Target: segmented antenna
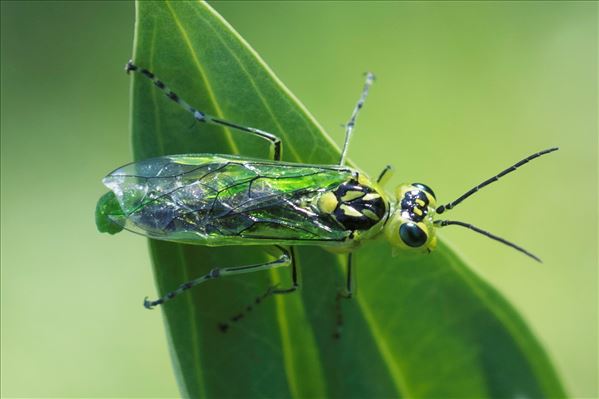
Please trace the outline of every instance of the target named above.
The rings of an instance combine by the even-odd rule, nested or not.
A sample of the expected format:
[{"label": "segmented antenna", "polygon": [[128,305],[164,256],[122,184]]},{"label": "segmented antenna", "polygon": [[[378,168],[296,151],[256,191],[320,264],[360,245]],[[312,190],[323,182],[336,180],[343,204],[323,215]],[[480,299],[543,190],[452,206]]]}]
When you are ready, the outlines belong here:
[{"label": "segmented antenna", "polygon": [[489,179],[481,183],[468,191],[457,199],[445,205],[440,206],[436,209],[436,213],[440,214],[447,210],[451,209],[467,198],[475,193],[484,187],[498,180],[502,177],[514,171],[523,165],[534,159],[546,154],[550,153],[559,149],[558,147],[554,147],[531,155],[515,164]]},{"label": "segmented antenna", "polygon": [[366,75],[366,80],[360,97],[353,111],[350,119],[346,126],[346,131],[344,144],[339,163],[339,165],[343,165],[347,152],[349,143],[358,114],[360,110],[363,106],[365,101],[368,94],[369,89],[375,79],[375,75],[369,72]]},{"label": "segmented antenna", "polygon": [[469,229],[509,246],[541,263],[543,263],[541,259],[535,255],[521,247],[513,243],[495,235],[487,231],[481,229],[471,224],[463,222],[458,221],[442,220],[438,220],[433,222],[440,227],[451,225],[456,225],[468,228]]}]

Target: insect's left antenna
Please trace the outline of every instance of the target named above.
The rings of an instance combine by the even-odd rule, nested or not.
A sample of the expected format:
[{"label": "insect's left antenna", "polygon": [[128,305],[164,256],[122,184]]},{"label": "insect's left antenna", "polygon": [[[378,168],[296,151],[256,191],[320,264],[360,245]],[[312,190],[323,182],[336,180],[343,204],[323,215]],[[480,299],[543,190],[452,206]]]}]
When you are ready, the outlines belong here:
[{"label": "insect's left antenna", "polygon": [[549,148],[549,149],[538,152],[527,157],[518,162],[494,176],[484,181],[478,185],[474,187],[465,193],[457,199],[445,205],[441,205],[436,209],[436,213],[440,214],[447,210],[449,210],[453,208],[461,202],[481,189],[486,186],[498,180],[502,177],[514,171],[523,165],[534,159],[546,154],[556,151],[560,148],[557,147]]},{"label": "insect's left antenna", "polygon": [[455,225],[465,227],[478,233],[509,246],[539,262],[542,263],[541,259],[535,255],[521,247],[507,240],[497,236],[487,231],[481,229],[471,224],[463,222],[458,221],[444,220],[438,220],[433,222],[440,227],[451,225]]},{"label": "insect's left antenna", "polygon": [[280,160],[282,147],[281,140],[275,135],[255,128],[244,126],[218,118],[197,110],[179,96],[169,88],[150,71],[135,65],[131,60],[126,63],[125,69],[126,73],[135,72],[139,73],[152,81],[157,88],[164,92],[166,96],[187,111],[192,114],[197,121],[219,126],[231,128],[244,132],[253,134],[271,142],[273,149],[275,160]]},{"label": "insect's left antenna", "polygon": [[339,163],[339,165],[343,165],[345,160],[348,149],[349,142],[357,119],[358,114],[364,104],[368,94],[370,86],[371,86],[375,79],[375,75],[369,72],[366,75],[366,80],[360,97],[353,111],[350,119],[346,125],[345,139],[344,144]]}]

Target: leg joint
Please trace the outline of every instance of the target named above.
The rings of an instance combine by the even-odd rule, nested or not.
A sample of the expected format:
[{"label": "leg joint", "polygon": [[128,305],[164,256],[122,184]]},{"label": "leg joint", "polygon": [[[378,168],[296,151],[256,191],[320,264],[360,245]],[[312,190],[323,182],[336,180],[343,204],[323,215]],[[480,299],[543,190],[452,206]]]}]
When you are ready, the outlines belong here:
[{"label": "leg joint", "polygon": [[132,60],[129,60],[126,65],[125,68],[126,73],[128,74],[132,71],[135,71],[139,68],[134,64],[133,64]]}]

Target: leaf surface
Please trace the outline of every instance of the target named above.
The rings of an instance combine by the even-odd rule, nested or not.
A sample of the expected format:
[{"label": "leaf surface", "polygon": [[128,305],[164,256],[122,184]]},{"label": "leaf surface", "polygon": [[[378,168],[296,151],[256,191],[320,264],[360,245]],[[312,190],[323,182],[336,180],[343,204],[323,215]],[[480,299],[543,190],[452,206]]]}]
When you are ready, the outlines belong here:
[{"label": "leaf surface", "polygon": [[[301,290],[291,295],[270,297],[257,306],[253,301],[271,285],[290,285],[289,269],[266,271],[211,281],[162,306],[174,368],[182,394],[188,397],[552,397],[565,395],[547,356],[518,315],[499,294],[471,272],[452,250],[442,244],[431,256],[393,256],[386,242],[370,242],[355,253],[360,287],[354,300],[340,302],[344,323],[341,340],[332,338],[336,323],[336,293],[344,282],[345,258],[312,246],[295,249],[301,272]],[[152,71],[181,97],[200,110],[228,120],[277,134],[283,141],[283,158],[287,161],[321,164],[337,163],[340,152],[321,128],[242,38],[206,4],[197,2],[155,2],[137,2],[134,55],[135,63]],[[141,76],[132,76],[132,133],[135,160],[168,154],[197,153],[233,153],[265,158],[269,155],[267,142],[247,134],[198,123]],[[216,267],[244,265],[273,258],[261,247],[231,247],[209,248],[150,241],[155,278],[160,295]],[[224,333],[217,326],[252,303],[252,309]]]}]

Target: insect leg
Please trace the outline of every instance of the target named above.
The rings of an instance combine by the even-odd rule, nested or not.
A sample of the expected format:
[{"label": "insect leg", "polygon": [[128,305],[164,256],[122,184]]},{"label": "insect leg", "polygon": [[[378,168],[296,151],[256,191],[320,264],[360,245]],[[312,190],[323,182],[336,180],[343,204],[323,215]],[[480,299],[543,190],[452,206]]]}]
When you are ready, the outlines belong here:
[{"label": "insect leg", "polygon": [[341,333],[343,326],[343,315],[341,305],[341,299],[351,299],[353,295],[353,283],[352,260],[352,254],[349,252],[347,260],[347,275],[346,286],[344,290],[340,290],[337,295],[335,304],[336,318],[336,328],[333,334],[333,338],[338,339],[341,337]]},{"label": "insect leg", "polygon": [[376,182],[382,186],[392,177],[393,173],[393,168],[391,165],[387,165],[381,172],[378,177],[376,181]]},{"label": "insect leg", "polygon": [[222,322],[218,323],[218,327],[221,332],[225,333],[229,328],[232,323],[240,321],[244,317],[246,313],[252,311],[254,307],[260,304],[267,298],[272,295],[273,287],[269,287],[262,295],[258,296],[254,299],[253,303],[249,304],[241,311],[233,316],[226,322]]},{"label": "insect leg", "polygon": [[195,279],[180,285],[178,288],[157,299],[152,301],[147,299],[147,296],[144,300],[144,305],[147,309],[151,309],[156,306],[171,300],[182,293],[194,287],[207,281],[227,276],[265,270],[288,265],[293,264],[290,252],[281,247],[279,247],[283,252],[279,258],[274,261],[250,265],[222,268],[214,268],[208,273]]},{"label": "insect leg", "polygon": [[278,161],[281,159],[282,145],[280,138],[273,134],[251,127],[247,127],[212,116],[196,109],[180,97],[169,88],[150,71],[136,65],[130,60],[125,67],[125,71],[128,73],[132,71],[139,73],[152,81],[156,87],[162,91],[166,96],[187,111],[192,114],[197,121],[218,126],[232,128],[237,130],[255,135],[264,139],[270,141],[273,151],[273,158]]},{"label": "insect leg", "polygon": [[284,253],[287,253],[291,259],[291,265],[292,287],[285,289],[278,289],[277,286],[272,286],[267,289],[265,293],[255,298],[254,302],[244,307],[242,311],[236,314],[226,322],[222,322],[218,324],[219,329],[224,333],[229,329],[230,323],[238,322],[244,317],[246,313],[252,311],[255,305],[262,303],[265,299],[274,294],[287,294],[293,292],[299,288],[297,269],[295,257],[295,253],[293,247],[290,247],[288,252],[283,247],[275,246]]},{"label": "insect leg", "polygon": [[[286,294],[291,293],[295,291],[299,288],[296,262],[294,248],[290,247],[288,252],[291,258],[291,269],[292,285],[290,288],[282,289],[274,289],[270,292],[273,294]],[[285,251],[283,247],[276,246],[283,251]]]},{"label": "insect leg", "polygon": [[358,101],[346,126],[345,139],[344,144],[339,163],[339,165],[343,165],[348,148],[349,143],[358,114],[360,110],[363,106],[368,93],[370,87],[374,81],[375,77],[372,73],[368,72],[366,75],[366,80],[360,97]]}]

